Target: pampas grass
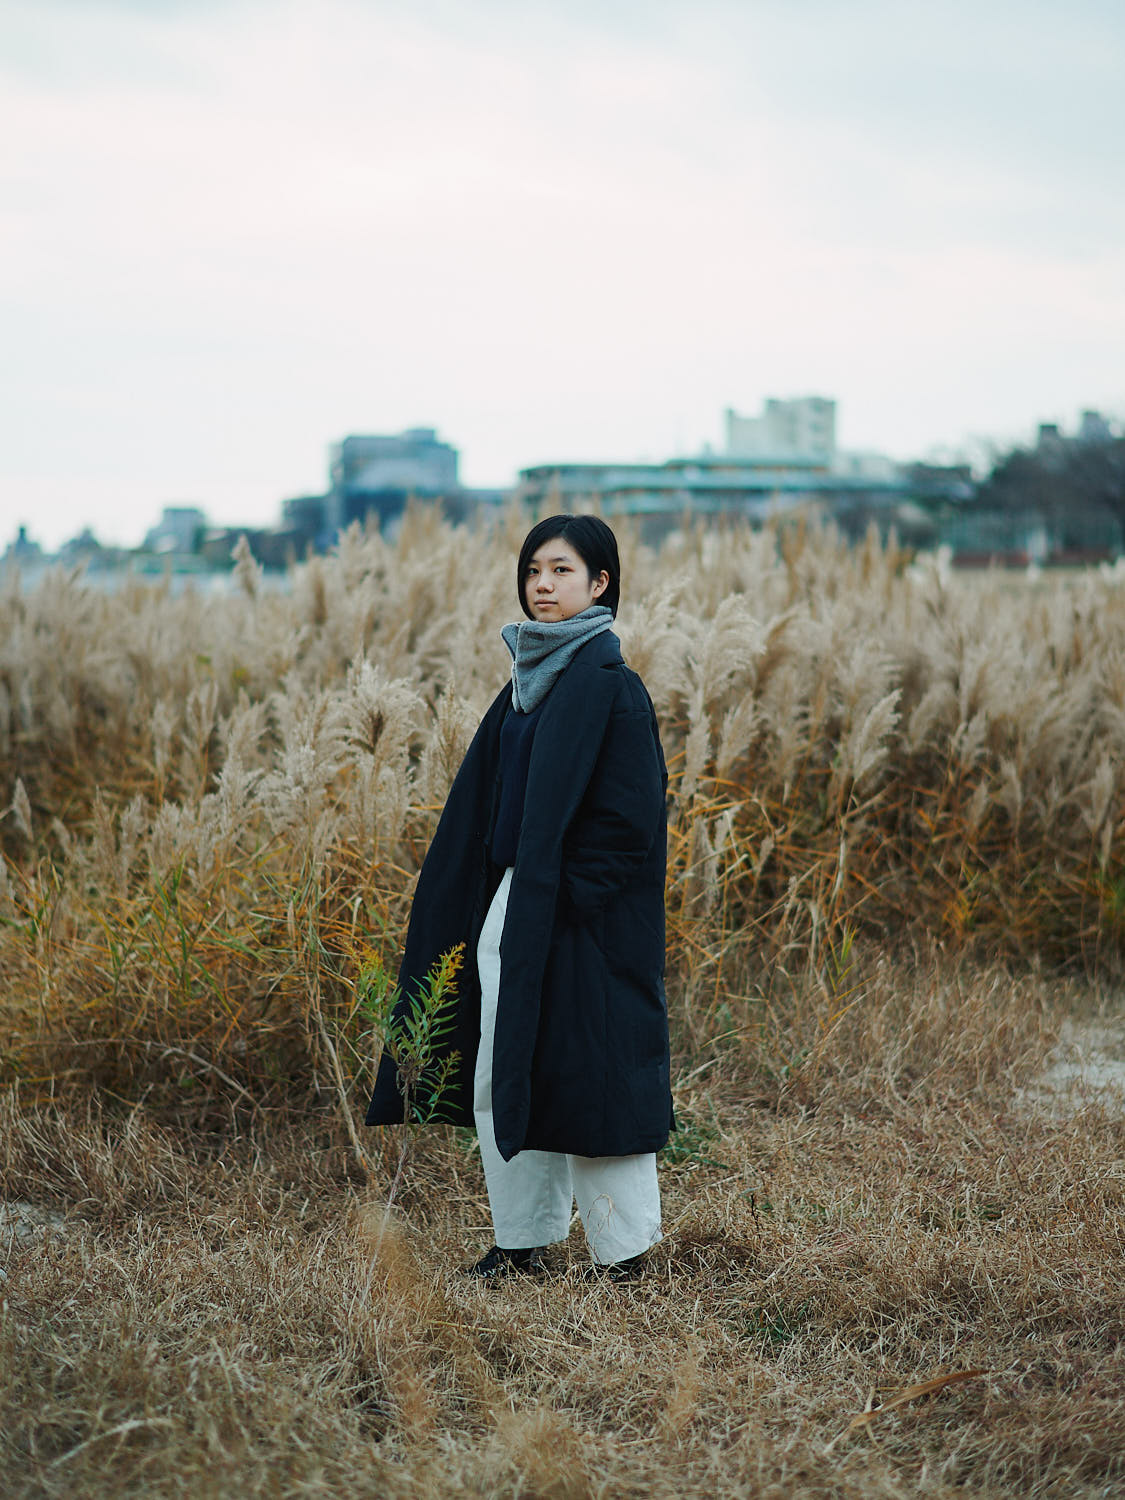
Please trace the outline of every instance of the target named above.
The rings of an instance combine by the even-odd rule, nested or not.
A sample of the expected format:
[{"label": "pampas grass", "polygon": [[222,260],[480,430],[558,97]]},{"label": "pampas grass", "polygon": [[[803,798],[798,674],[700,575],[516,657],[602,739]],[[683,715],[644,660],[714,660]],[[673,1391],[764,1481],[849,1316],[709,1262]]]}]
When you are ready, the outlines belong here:
[{"label": "pampas grass", "polygon": [[[127,1094],[170,1045],[202,1054],[258,1095],[267,1079],[319,1076],[301,957],[290,940],[294,903],[314,908],[331,958],[340,933],[371,935],[394,957],[413,877],[479,713],[506,676],[496,628],[515,611],[510,574],[520,518],[492,531],[453,529],[423,507],[409,513],[397,542],[353,528],[333,554],[293,569],[287,590],[267,589],[243,557],[233,593],[218,598],[132,582],[109,594],[62,573],[28,594],[9,579],[0,602],[0,783],[9,787],[4,832],[7,961],[37,982],[8,999],[18,1023],[5,1051],[8,1073],[75,1076],[106,1036],[99,1075]],[[830,532],[695,529],[652,554],[626,533],[622,641],[657,701],[672,778],[669,891],[670,963],[682,1033],[690,1047],[751,990],[777,995],[796,967],[822,968],[844,944],[926,944],[1103,972],[1119,966],[1125,929],[1121,767],[1125,750],[1125,601],[1113,575],[1023,585],[952,578],[872,539],[850,551]],[[326,968],[329,1009],[346,1014],[355,977],[343,952]]]},{"label": "pampas grass", "polygon": [[6,1493],[554,1496],[1108,1494],[1124,1480],[1121,1117],[1105,1099],[1039,1109],[1027,1088],[1068,1018],[1112,1008],[1125,930],[1122,769],[1125,740],[1125,599],[1116,573],[1030,580],[961,579],[872,538],[850,550],[829,530],[686,530],[653,553],[625,528],[621,640],[656,701],[670,769],[668,984],[679,1129],[661,1163],[666,1235],[646,1279],[624,1290],[582,1281],[578,1240],[555,1251],[555,1276],[490,1294],[455,1273],[491,1239],[479,1160],[470,1134],[438,1126],[413,1137],[356,1131],[375,1061],[363,985],[396,964],[416,873],[469,736],[507,672],[497,628],[517,613],[511,572],[525,523],[515,511],[493,530],[455,529],[418,507],[394,542],[356,529],[273,588],[245,556],[227,595],[129,581],[107,594],[62,571],[30,591],[9,575],[0,589],[0,1197],[45,1208],[27,1237],[0,1234],[0,1476]]}]

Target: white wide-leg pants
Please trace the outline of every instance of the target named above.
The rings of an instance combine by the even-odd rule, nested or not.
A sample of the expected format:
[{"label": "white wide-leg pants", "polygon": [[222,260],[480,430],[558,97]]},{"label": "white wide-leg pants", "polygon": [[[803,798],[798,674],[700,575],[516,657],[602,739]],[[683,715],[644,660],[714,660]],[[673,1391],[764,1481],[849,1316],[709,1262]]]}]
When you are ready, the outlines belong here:
[{"label": "white wide-leg pants", "polygon": [[660,1206],[655,1154],[595,1158],[523,1149],[509,1163],[498,1153],[493,1126],[491,1092],[493,1045],[500,976],[500,948],[512,871],[507,869],[490,907],[478,943],[477,958],[481,989],[481,1037],[475,1073],[474,1112],[497,1245],[509,1250],[542,1246],[567,1238],[575,1200],[594,1261],[606,1265],[640,1254],[661,1239]]}]

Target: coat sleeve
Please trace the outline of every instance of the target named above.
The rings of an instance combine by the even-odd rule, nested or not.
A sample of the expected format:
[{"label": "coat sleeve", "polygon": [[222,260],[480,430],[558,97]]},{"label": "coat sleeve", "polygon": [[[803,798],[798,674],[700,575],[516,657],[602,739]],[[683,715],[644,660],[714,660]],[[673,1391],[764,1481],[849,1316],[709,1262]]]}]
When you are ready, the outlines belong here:
[{"label": "coat sleeve", "polygon": [[608,721],[591,780],[563,844],[562,882],[565,899],[577,917],[588,917],[633,879],[648,862],[655,839],[664,836],[667,777],[654,712],[639,683],[636,691],[625,692]]},{"label": "coat sleeve", "polygon": [[[441,1117],[459,1125],[472,1122],[472,1074],[479,1035],[479,989],[471,948],[486,895],[485,846],[495,773],[497,740],[510,689],[503,688],[482,722],[453,783],[417,883],[398,980],[400,996],[393,1020],[401,1020],[429,969],[441,955],[462,942],[469,948],[459,981],[455,1028],[443,1050],[457,1052],[460,1064],[448,1087],[448,1104]],[[402,1121],[405,1104],[390,1050],[384,1050],[365,1121],[368,1126]]]}]

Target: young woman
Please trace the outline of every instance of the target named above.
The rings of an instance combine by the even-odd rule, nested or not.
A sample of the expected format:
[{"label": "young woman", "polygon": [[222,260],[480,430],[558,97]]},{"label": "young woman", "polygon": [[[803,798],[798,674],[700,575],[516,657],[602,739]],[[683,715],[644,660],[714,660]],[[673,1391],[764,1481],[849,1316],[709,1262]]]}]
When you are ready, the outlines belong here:
[{"label": "young woman", "polygon": [[[619,602],[620,568],[614,533],[597,517],[558,515],[537,523],[525,539],[518,562],[518,593],[525,620],[500,632],[513,658],[512,677],[488,710],[458,772],[418,880],[399,979],[404,1006],[439,955],[462,943],[466,959],[457,981],[456,1019],[444,1045],[458,1055],[437,1117],[476,1126],[497,1242],[471,1270],[485,1279],[542,1272],[544,1247],[567,1236],[576,1199],[595,1270],[621,1281],[641,1271],[646,1251],[662,1236],[655,1156],[672,1127],[667,1018],[663,987],[667,776],[653,707],[640,678],[625,665],[611,625]],[[392,1058],[385,1052],[366,1119],[371,1126],[404,1119],[403,1093]]]}]

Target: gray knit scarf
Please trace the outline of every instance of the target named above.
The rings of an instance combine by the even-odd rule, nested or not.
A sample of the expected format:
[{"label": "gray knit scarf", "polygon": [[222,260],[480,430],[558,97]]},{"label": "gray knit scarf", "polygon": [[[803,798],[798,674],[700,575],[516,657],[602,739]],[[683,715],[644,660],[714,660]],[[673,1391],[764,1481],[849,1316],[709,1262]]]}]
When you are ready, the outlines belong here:
[{"label": "gray knit scarf", "polygon": [[541,702],[579,648],[595,636],[610,628],[613,621],[612,611],[606,606],[592,605],[580,613],[560,621],[530,620],[504,625],[501,634],[513,657],[512,678],[513,705],[518,712],[529,713]]}]

